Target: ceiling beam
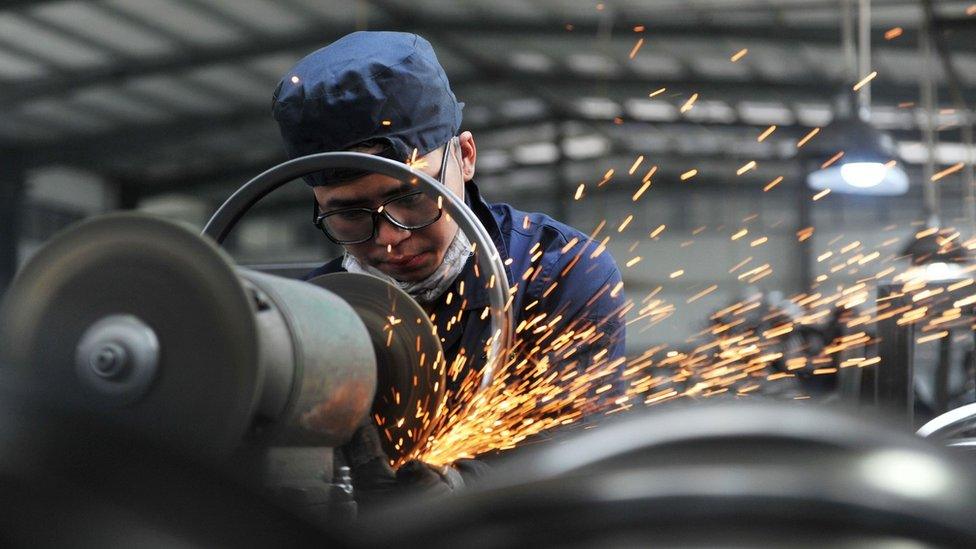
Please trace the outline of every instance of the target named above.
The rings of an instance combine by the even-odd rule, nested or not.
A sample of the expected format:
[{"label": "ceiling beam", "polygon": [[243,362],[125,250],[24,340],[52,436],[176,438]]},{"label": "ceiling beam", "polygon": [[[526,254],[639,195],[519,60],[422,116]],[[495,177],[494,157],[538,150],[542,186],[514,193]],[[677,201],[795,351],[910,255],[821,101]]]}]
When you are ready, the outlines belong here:
[{"label": "ceiling beam", "polygon": [[[108,82],[176,72],[222,63],[238,63],[262,56],[295,51],[304,52],[324,45],[356,29],[317,21],[312,30],[278,36],[263,34],[252,36],[242,43],[215,47],[182,47],[172,55],[156,59],[131,59],[102,68],[64,70],[51,77],[6,84],[0,90],[0,112],[8,112],[19,103],[41,98],[62,97],[82,88]],[[567,39],[592,40],[602,26],[598,21],[575,22],[571,33],[562,24],[501,17],[480,18],[476,20],[461,20],[411,11],[413,15],[409,20],[386,20],[375,23],[387,30],[401,30],[433,35],[447,33],[459,37],[493,35],[514,38],[560,36]],[[635,15],[622,15],[613,20],[612,27],[626,33],[636,25],[646,23],[654,38],[707,37],[711,40],[736,40],[745,43],[759,41],[778,41],[791,44],[804,43],[834,46],[840,43],[839,30],[833,26],[798,27],[775,25],[751,26],[731,26],[709,23],[693,25],[652,24]],[[883,29],[877,28],[873,37],[878,49],[890,49],[916,51],[917,36],[914,30],[908,28],[895,43],[883,39]],[[976,41],[964,33],[954,33],[949,37],[956,51],[976,51]],[[945,27],[961,27],[964,23],[952,19],[940,21]]]}]

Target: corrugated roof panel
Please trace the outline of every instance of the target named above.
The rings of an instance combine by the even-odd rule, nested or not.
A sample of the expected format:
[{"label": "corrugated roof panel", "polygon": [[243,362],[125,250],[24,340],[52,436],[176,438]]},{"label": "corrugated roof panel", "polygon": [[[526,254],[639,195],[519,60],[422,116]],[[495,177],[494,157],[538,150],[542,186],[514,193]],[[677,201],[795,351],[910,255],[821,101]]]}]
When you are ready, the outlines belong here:
[{"label": "corrugated roof panel", "polygon": [[270,104],[271,99],[277,80],[261,81],[255,76],[237,66],[222,64],[193,70],[183,75],[192,81],[200,82],[207,85],[208,87],[226,91],[230,96],[254,103]]},{"label": "corrugated roof panel", "polygon": [[616,117],[622,114],[622,107],[614,101],[604,97],[582,97],[573,101],[576,110],[585,117],[594,118],[603,118],[608,119]]},{"label": "corrugated roof panel", "polygon": [[822,127],[829,123],[833,118],[833,110],[830,105],[823,103],[805,103],[796,103],[794,106],[799,123],[806,126],[811,126]]},{"label": "corrugated roof panel", "polygon": [[968,54],[953,53],[952,57],[952,61],[960,78],[965,82],[976,86],[976,56]]},{"label": "corrugated roof panel", "polygon": [[28,118],[34,118],[47,125],[54,127],[61,127],[71,130],[91,133],[108,129],[112,127],[113,123],[101,117],[87,113],[81,108],[75,108],[68,106],[65,102],[51,99],[43,99],[24,104],[18,109],[18,113]]},{"label": "corrugated roof panel", "polygon": [[309,27],[312,22],[305,20],[298,14],[288,8],[287,4],[278,4],[265,0],[201,0],[218,9],[232,14],[235,19],[242,20],[262,30],[278,34],[298,31]]},{"label": "corrugated roof panel", "polygon": [[41,77],[46,75],[49,72],[40,64],[29,61],[19,56],[4,51],[0,45],[0,78],[19,79],[25,79]]},{"label": "corrugated roof panel", "polygon": [[565,62],[568,67],[576,72],[593,75],[611,75],[620,72],[620,65],[612,58],[596,53],[571,53],[566,57]]},{"label": "corrugated roof panel", "polygon": [[830,7],[784,10],[781,14],[781,18],[785,23],[798,26],[821,25],[835,25],[839,24],[840,12],[835,5]]},{"label": "corrugated roof panel", "polygon": [[686,112],[685,116],[690,120],[704,122],[711,122],[729,124],[737,121],[737,114],[734,108],[725,102],[718,100],[698,100],[692,109]]},{"label": "corrugated roof panel", "polygon": [[511,17],[523,20],[543,21],[548,19],[549,14],[536,3],[523,0],[492,0],[491,5],[492,11],[503,17]]},{"label": "corrugated roof panel", "polygon": [[213,45],[232,43],[243,39],[241,33],[232,27],[201,11],[174,0],[105,0],[107,4],[131,14],[166,30],[176,36],[196,44]]},{"label": "corrugated roof panel", "polygon": [[312,12],[330,22],[349,24],[349,32],[363,28],[367,25],[376,28],[378,23],[387,19],[384,13],[364,2],[350,2],[346,0],[292,0],[292,2]]},{"label": "corrugated roof panel", "polygon": [[753,75],[748,65],[737,63],[731,62],[728,57],[716,55],[714,56],[702,56],[689,57],[688,61],[695,71],[707,77],[726,79],[747,80]]},{"label": "corrugated roof panel", "polygon": [[670,122],[678,119],[679,115],[679,111],[677,107],[668,101],[663,100],[645,99],[630,99],[625,104],[628,114],[635,119],[656,122]]},{"label": "corrugated roof panel", "polygon": [[143,103],[128,96],[117,87],[109,86],[98,86],[84,89],[75,94],[71,99],[71,103],[82,108],[89,106],[95,107],[101,111],[113,113],[132,122],[155,122],[164,120],[171,117],[161,109]]},{"label": "corrugated roof panel", "polygon": [[808,77],[811,70],[806,59],[799,55],[794,47],[770,42],[749,42],[747,55],[737,62],[749,67],[768,78],[778,80],[785,80],[802,77]]},{"label": "corrugated roof panel", "polygon": [[598,10],[597,7],[598,2],[582,2],[578,0],[536,0],[534,3],[547,12],[555,20],[567,23],[582,22],[589,22],[606,14],[605,10]]},{"label": "corrugated roof panel", "polygon": [[[831,79],[838,80],[848,79],[850,70],[847,66],[839,46],[835,47],[819,46],[808,44],[802,44],[800,47],[802,58],[814,69],[822,73]],[[809,78],[816,78],[819,76],[811,70]]]},{"label": "corrugated roof panel", "polygon": [[454,17],[461,18],[470,18],[472,10],[467,3],[454,0],[394,0],[394,4],[399,4],[403,8],[413,13],[426,13],[435,14],[439,17],[443,17],[450,18]]},{"label": "corrugated roof panel", "polygon": [[795,117],[792,111],[781,102],[742,101],[738,105],[739,114],[743,121],[750,124],[761,125],[789,125],[795,123]]},{"label": "corrugated roof panel", "polygon": [[103,65],[109,61],[109,57],[103,53],[50,31],[43,29],[21,16],[11,13],[0,13],[0,36],[3,40],[32,53],[43,59],[59,65],[75,68],[82,68]]},{"label": "corrugated roof panel", "polygon": [[531,51],[517,51],[510,54],[509,59],[510,64],[516,69],[529,72],[549,72],[554,66],[553,60],[544,54]]},{"label": "corrugated roof panel", "polygon": [[41,126],[35,123],[7,115],[0,117],[0,136],[3,136],[15,142],[51,139],[61,134],[49,128]]},{"label": "corrugated roof panel", "polygon": [[[919,54],[913,50],[897,49],[887,49],[877,48],[873,53],[874,67],[878,72],[879,79],[903,83],[917,83],[925,73],[926,67]],[[940,81],[944,78],[941,64],[934,53],[931,60],[931,68],[933,76]],[[905,70],[910,66],[912,70]]]},{"label": "corrugated roof panel", "polygon": [[916,127],[915,115],[913,111],[909,109],[885,106],[873,106],[871,109],[871,123],[881,129],[911,129]]},{"label": "corrugated roof panel", "polygon": [[35,8],[31,13],[37,18],[72,30],[95,41],[101,42],[107,46],[122,51],[125,55],[144,56],[158,56],[173,52],[174,45],[170,40],[131,24],[82,1],[70,1],[45,4]]},{"label": "corrugated roof panel", "polygon": [[546,114],[548,110],[545,102],[538,98],[517,98],[503,101],[500,103],[497,110],[503,116],[510,119],[537,118]]},{"label": "corrugated roof panel", "polygon": [[679,77],[685,74],[685,68],[682,62],[669,54],[658,53],[652,54],[646,53],[642,55],[637,55],[634,59],[629,61],[629,66],[637,73],[650,76]]},{"label": "corrugated roof panel", "polygon": [[285,72],[295,65],[298,60],[305,54],[297,52],[289,52],[259,57],[248,61],[245,65],[250,68],[277,80],[283,76]]},{"label": "corrugated roof panel", "polygon": [[229,111],[234,105],[223,97],[219,97],[194,89],[186,84],[170,76],[153,76],[132,80],[126,83],[125,87],[138,91],[144,95],[158,98],[165,104],[170,104],[182,109],[197,112],[210,112],[221,113]]},{"label": "corrugated roof panel", "polygon": [[[920,2],[913,5],[908,3],[887,5],[877,1],[872,3],[871,10],[871,19],[873,26],[884,25],[908,24],[921,21],[923,14]],[[932,3],[936,5],[943,3],[942,1]]]}]

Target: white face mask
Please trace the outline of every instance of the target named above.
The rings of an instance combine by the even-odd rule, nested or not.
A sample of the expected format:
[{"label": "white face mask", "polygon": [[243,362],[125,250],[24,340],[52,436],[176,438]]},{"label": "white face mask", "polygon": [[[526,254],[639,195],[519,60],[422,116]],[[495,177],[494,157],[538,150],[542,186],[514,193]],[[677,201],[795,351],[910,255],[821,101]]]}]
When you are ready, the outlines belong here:
[{"label": "white face mask", "polygon": [[376,268],[362,263],[349,253],[345,253],[342,262],[342,267],[352,273],[369,274],[383,279],[395,285],[406,292],[421,304],[430,304],[446,292],[463,270],[468,258],[471,254],[471,245],[469,240],[462,230],[458,229],[454,238],[445,253],[444,259],[434,272],[423,280],[414,282],[399,281]]}]

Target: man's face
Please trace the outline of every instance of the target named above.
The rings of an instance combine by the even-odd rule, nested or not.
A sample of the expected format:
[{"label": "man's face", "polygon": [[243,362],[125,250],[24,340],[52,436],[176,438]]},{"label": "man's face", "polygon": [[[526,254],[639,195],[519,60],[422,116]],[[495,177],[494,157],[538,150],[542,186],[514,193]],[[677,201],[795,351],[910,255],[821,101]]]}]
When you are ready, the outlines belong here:
[{"label": "man's face", "polygon": [[[432,274],[441,263],[458,229],[458,225],[445,214],[434,223],[421,229],[407,230],[395,226],[382,216],[378,217],[375,238],[362,243],[344,245],[345,250],[363,263],[369,265],[398,280],[410,282],[422,280]],[[312,187],[321,212],[348,207],[362,207],[375,208],[389,199],[416,190],[412,184],[379,174],[371,174],[334,185]],[[443,178],[447,188],[459,197],[463,197],[463,184],[473,176],[474,144],[470,132],[464,132],[460,139],[460,155],[457,146],[450,148]],[[415,164],[415,168],[437,179],[445,150],[442,146],[428,154]]]}]

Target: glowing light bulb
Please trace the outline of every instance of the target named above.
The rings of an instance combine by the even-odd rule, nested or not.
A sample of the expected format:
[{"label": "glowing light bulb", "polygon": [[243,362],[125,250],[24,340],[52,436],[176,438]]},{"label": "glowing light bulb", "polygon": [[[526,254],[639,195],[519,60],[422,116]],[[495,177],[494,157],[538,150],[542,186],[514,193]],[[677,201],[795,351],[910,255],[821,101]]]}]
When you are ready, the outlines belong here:
[{"label": "glowing light bulb", "polygon": [[851,186],[862,188],[874,187],[880,184],[884,179],[888,169],[883,163],[869,162],[853,162],[841,165],[840,170],[842,179]]}]

